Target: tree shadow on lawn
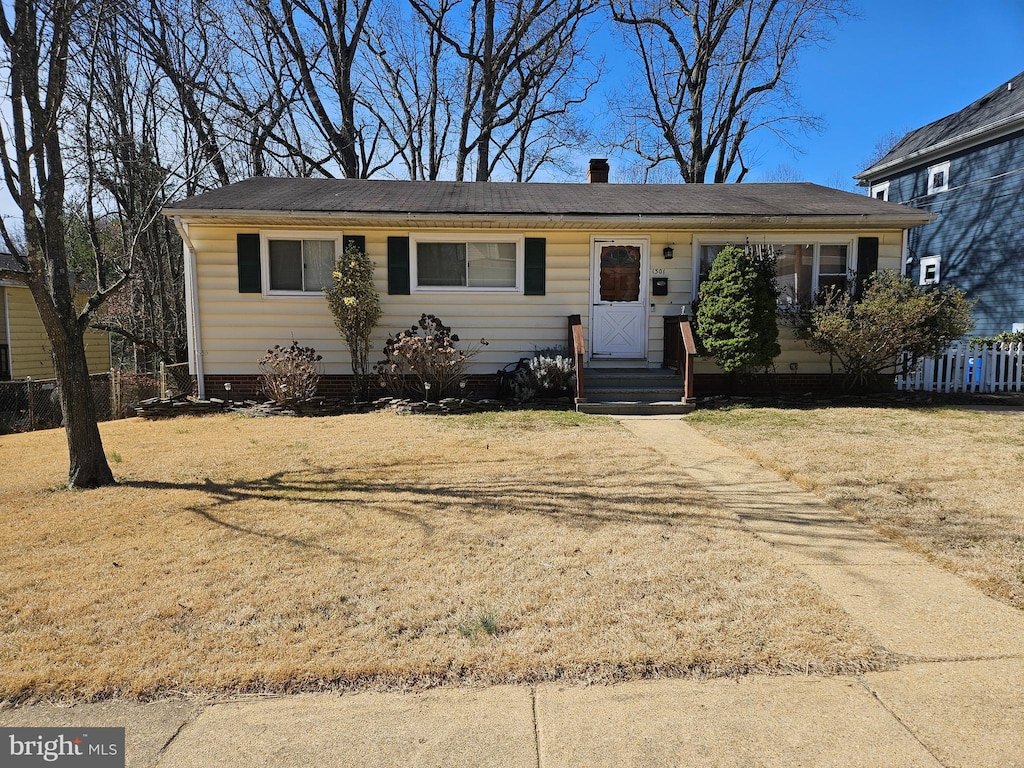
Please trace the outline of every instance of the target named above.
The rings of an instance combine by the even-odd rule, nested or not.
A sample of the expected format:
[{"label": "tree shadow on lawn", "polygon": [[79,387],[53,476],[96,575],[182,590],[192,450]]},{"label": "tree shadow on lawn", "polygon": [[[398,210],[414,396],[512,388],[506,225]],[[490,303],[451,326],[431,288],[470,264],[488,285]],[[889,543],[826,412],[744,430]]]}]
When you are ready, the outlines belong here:
[{"label": "tree shadow on lawn", "polygon": [[[295,471],[280,471],[259,478],[224,481],[169,482],[154,480],[122,480],[120,486],[155,491],[186,491],[205,495],[203,502],[188,505],[185,510],[215,525],[240,533],[338,555],[344,554],[318,543],[244,524],[246,504],[277,501],[292,504],[334,505],[340,508],[360,505],[418,527],[426,539],[435,532],[429,515],[457,511],[468,518],[509,514],[532,515],[586,529],[611,524],[639,524],[669,527],[694,522],[703,526],[735,530],[734,519],[719,514],[719,509],[689,477],[679,475],[679,469],[658,463],[632,471],[612,471],[602,477],[568,481],[565,474],[552,471],[533,473],[525,485],[522,477],[511,475],[498,479],[478,479],[449,484],[423,481],[382,480],[359,480],[343,477],[344,471],[317,466]],[[380,467],[380,472],[401,477],[401,466]],[[391,494],[401,496],[399,505],[387,502]],[[418,515],[396,507],[414,505]],[[424,463],[416,463],[416,469],[423,470]],[[351,519],[353,510],[343,512]]]}]

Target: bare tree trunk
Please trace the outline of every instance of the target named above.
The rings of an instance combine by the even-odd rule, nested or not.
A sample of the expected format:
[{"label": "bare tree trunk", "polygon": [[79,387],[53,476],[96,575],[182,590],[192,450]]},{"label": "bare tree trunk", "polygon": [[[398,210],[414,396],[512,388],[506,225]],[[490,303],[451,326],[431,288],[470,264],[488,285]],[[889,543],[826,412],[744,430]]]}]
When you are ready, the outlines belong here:
[{"label": "bare tree trunk", "polygon": [[0,144],[4,145],[3,172],[9,190],[17,198],[24,227],[25,248],[21,249],[1,223],[0,230],[7,246],[25,270],[19,275],[30,289],[50,341],[69,450],[69,487],[97,487],[115,482],[105,457],[97,423],[97,414],[88,375],[83,335],[91,316],[118,285],[104,289],[102,281],[80,314],[73,305],[64,220],[65,178],[60,130],[68,79],[67,65],[75,20],[83,5],[69,0],[58,0],[43,6],[31,0],[16,0],[13,6],[13,26],[7,10],[0,5],[0,37],[9,54],[9,78],[12,136],[0,135]]}]

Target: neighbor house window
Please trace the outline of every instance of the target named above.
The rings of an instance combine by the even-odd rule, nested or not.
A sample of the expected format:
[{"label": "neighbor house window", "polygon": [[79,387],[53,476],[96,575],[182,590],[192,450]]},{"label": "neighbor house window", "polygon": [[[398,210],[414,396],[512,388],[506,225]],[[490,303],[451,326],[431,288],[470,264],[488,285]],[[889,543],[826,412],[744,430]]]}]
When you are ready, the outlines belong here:
[{"label": "neighbor house window", "polygon": [[450,235],[420,235],[411,236],[413,272],[413,283],[416,290],[437,291],[471,290],[480,291],[521,291],[522,283],[524,238],[504,235],[468,235],[464,238]]},{"label": "neighbor house window", "polygon": [[[850,243],[756,243],[749,246],[738,246],[756,248],[774,256],[776,261],[776,279],[780,291],[779,300],[780,308],[809,305],[821,290],[834,286],[842,291],[849,288],[848,275],[851,268],[850,259]],[[726,244],[701,244],[699,248],[698,284],[708,277],[713,260]]]},{"label": "neighbor house window", "polygon": [[922,285],[930,285],[939,283],[940,277],[941,256],[929,256],[921,258],[919,284]]},{"label": "neighbor house window", "polygon": [[890,181],[886,181],[881,183],[870,186],[870,193],[873,198],[884,201],[888,201],[889,197]]},{"label": "neighbor house window", "polygon": [[264,280],[268,293],[301,294],[320,294],[325,286],[330,285],[337,255],[341,250],[341,233],[295,232],[261,232],[261,251]]},{"label": "neighbor house window", "polygon": [[945,162],[928,167],[928,181],[927,194],[932,194],[947,191],[949,184],[950,161]]}]

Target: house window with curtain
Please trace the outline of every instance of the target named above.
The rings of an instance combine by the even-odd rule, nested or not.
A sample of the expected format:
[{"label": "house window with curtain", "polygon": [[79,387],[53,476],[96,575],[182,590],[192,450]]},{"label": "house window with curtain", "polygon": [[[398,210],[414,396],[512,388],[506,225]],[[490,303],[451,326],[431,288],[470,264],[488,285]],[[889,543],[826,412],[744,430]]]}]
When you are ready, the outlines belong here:
[{"label": "house window with curtain", "polygon": [[421,292],[445,291],[521,292],[523,283],[524,238],[520,236],[472,234],[464,236],[445,234],[417,234],[410,237],[413,290]]},{"label": "house window with curtain", "polygon": [[[770,250],[775,255],[777,272],[777,283],[780,290],[779,307],[783,309],[808,305],[818,296],[821,290],[833,287],[843,290],[849,290],[850,253],[851,243],[779,243],[733,244],[739,247],[751,247]],[[697,277],[694,293],[696,299],[700,283],[707,278],[713,261],[720,251],[726,247],[726,243],[699,245]]]},{"label": "house window with curtain", "polygon": [[337,255],[341,252],[342,233],[265,231],[261,235],[261,258],[264,277],[263,284],[268,294],[315,295],[321,294],[324,287],[330,285]]}]

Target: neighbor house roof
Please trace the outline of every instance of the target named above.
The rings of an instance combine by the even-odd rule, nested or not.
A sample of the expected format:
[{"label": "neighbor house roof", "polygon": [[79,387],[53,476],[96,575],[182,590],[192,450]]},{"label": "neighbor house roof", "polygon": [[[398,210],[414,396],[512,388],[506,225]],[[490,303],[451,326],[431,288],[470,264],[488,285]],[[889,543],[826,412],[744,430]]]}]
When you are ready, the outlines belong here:
[{"label": "neighbor house roof", "polygon": [[19,271],[24,271],[24,269],[12,254],[8,253],[0,253],[0,269]]},{"label": "neighbor house roof", "polygon": [[196,222],[310,222],[336,219],[371,225],[474,225],[550,227],[610,222],[618,226],[678,226],[766,228],[792,226],[826,227],[845,223],[868,227],[911,226],[931,220],[929,213],[822,186],[804,183],[760,184],[669,185],[405,181],[367,180],[293,179],[260,177],[240,182],[168,205],[163,213]]},{"label": "neighbor house roof", "polygon": [[856,175],[856,179],[867,179],[913,164],[920,164],[935,156],[966,148],[1019,129],[1024,129],[1024,73],[1021,73],[961,110],[908,133],[880,160],[871,167]]},{"label": "neighbor house roof", "polygon": [[[18,262],[12,254],[8,253],[0,253],[0,270],[4,270],[10,272],[26,272],[22,265]],[[16,277],[11,279],[19,283],[21,281]],[[0,282],[2,282],[4,278],[0,278]]]}]

